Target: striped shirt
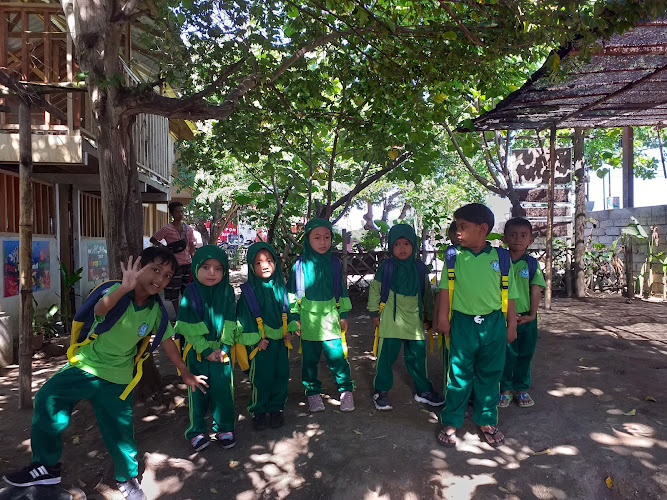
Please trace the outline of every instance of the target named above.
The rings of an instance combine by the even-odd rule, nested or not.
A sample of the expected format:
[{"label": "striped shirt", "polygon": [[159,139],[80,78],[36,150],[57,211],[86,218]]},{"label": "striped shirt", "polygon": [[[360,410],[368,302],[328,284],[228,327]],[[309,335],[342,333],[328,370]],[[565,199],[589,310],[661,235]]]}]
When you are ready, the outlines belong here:
[{"label": "striped shirt", "polygon": [[[158,230],[153,236],[157,241],[161,241],[163,239],[169,244],[184,238],[182,225],[179,231],[173,224],[169,223]],[[179,265],[188,265],[191,263],[191,259],[189,246],[195,244],[195,239],[192,228],[185,224],[187,231],[187,236],[188,246],[181,252],[174,254]]]}]

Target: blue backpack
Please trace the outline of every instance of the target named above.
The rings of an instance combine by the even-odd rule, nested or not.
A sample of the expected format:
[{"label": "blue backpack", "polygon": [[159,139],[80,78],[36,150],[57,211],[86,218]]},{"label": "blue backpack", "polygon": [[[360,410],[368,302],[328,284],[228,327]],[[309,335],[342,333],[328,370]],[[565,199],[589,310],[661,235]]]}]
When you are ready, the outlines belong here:
[{"label": "blue backpack", "polygon": [[[340,260],[332,254],[331,257],[331,262],[333,273],[333,286],[334,296],[336,300],[337,308],[339,305],[340,298],[342,294],[342,265]],[[301,257],[299,257],[295,264],[296,293],[299,303],[305,294],[305,281]]]},{"label": "blue backpack", "polygon": [[[132,299],[129,293],[120,298],[116,305],[107,313],[104,320],[96,325],[95,330],[90,331],[95,319],[94,308],[97,303],[108,291],[110,287],[122,282],[118,280],[110,280],[102,283],[93,289],[74,316],[72,324],[71,344],[67,352],[68,361],[73,364],[77,362],[76,353],[79,348],[93,341],[100,335],[110,330],[117,322],[131,304]],[[160,343],[169,323],[168,314],[160,297],[156,294],[154,297],[160,307],[161,313],[160,322],[151,340],[151,335],[147,334],[140,342],[134,361],[136,368],[136,374],[119,398],[124,401],[142,377],[142,364],[157,348]]]}]

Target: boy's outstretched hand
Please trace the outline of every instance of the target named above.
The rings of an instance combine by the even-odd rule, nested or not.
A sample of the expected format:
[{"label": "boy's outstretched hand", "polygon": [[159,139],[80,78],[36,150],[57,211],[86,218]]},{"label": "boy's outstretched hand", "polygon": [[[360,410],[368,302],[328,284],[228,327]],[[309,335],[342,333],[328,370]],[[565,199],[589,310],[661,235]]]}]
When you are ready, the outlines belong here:
[{"label": "boy's outstretched hand", "polygon": [[123,262],[120,263],[122,274],[122,279],[121,286],[127,290],[133,290],[136,286],[139,276],[148,270],[148,267],[141,267],[141,257],[137,257],[133,263],[133,255],[128,258],[127,266],[125,266]]},{"label": "boy's outstretched hand", "polygon": [[208,377],[204,375],[193,375],[190,371],[182,372],[182,378],[185,384],[193,390],[199,389],[202,393],[206,394],[204,387],[208,388],[208,384],[205,382]]}]

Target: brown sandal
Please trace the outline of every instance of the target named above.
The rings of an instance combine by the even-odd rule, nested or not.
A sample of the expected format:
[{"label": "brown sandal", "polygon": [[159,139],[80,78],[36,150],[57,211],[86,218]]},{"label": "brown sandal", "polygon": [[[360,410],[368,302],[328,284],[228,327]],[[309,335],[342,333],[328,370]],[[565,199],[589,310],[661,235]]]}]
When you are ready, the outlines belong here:
[{"label": "brown sandal", "polygon": [[457,444],[456,431],[454,431],[448,434],[443,429],[438,433],[437,438],[437,442],[442,446],[449,448],[455,448]]},{"label": "brown sandal", "polygon": [[501,431],[496,427],[492,426],[492,430],[488,431],[484,431],[480,426],[480,431],[482,432],[485,442],[494,448],[504,444],[504,436],[500,441],[496,441],[495,436]]}]

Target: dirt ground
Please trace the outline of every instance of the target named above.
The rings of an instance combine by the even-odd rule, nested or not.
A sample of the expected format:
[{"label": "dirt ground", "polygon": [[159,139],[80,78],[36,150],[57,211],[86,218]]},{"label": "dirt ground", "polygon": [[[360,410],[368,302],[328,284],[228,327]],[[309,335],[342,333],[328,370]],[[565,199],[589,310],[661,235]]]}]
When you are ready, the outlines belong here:
[{"label": "dirt ground", "polygon": [[[300,381],[300,360],[296,350],[291,353],[292,374],[284,428],[254,432],[245,407],[250,396],[247,377],[236,370],[237,447],[226,451],[213,444],[201,453],[194,453],[182,435],[188,420],[184,386],[178,384],[173,368],[163,356],[157,360],[169,382],[164,394],[136,407],[136,435],[142,467],[142,485],[150,499],[184,499],[235,498],[241,500],[279,498],[302,499],[412,499],[423,498],[470,499],[667,499],[667,303],[635,301],[629,304],[619,296],[597,296],[583,300],[555,299],[552,311],[541,311],[540,337],[534,362],[531,393],[537,405],[524,410],[515,405],[501,411],[499,427],[506,433],[506,444],[495,450],[481,441],[473,422],[466,418],[457,450],[445,449],[436,444],[437,414],[412,399],[412,385],[400,358],[395,367],[395,381],[390,396],[394,409],[388,412],[376,412],[371,401],[373,373],[372,329],[365,311],[365,297],[354,296],[348,337],[349,357],[356,383],[354,413],[340,413],[331,375],[323,361],[320,370],[327,410],[317,414],[307,413]],[[89,405],[83,402],[75,410],[70,427],[64,432],[64,483],[82,488],[91,498],[121,498],[108,487],[113,485],[111,460],[103,445]],[[17,367],[0,372],[0,475],[29,462],[30,410],[17,411]],[[65,361],[61,357],[34,362],[34,390]],[[429,373],[437,389],[442,390],[442,365],[437,355],[429,357]]]}]

